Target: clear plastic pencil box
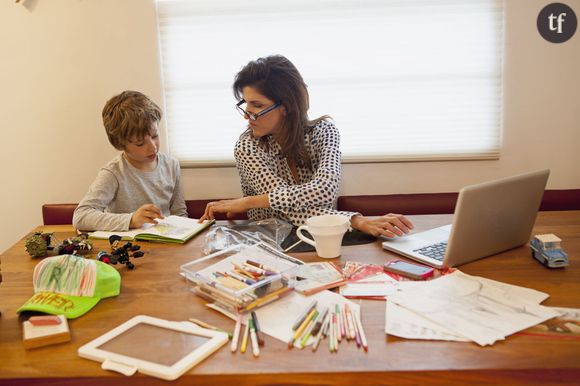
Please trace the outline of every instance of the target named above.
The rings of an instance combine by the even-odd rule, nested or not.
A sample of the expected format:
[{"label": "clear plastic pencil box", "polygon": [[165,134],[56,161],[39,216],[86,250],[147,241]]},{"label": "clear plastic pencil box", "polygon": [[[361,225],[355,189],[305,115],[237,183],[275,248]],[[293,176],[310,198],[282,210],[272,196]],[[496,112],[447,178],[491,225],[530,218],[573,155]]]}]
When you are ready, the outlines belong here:
[{"label": "clear plastic pencil box", "polygon": [[297,268],[304,263],[279,251],[264,243],[260,243],[252,245],[238,245],[203,257],[181,266],[180,272],[191,284],[191,291],[226,311],[237,313],[247,312],[276,300],[290,291],[294,288]]}]

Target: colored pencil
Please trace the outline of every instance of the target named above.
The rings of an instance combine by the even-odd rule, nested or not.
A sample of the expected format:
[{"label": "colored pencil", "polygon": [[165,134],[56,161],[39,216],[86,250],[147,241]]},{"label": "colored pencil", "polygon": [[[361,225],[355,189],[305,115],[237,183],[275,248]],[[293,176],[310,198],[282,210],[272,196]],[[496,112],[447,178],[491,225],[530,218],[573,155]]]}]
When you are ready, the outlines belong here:
[{"label": "colored pencil", "polygon": [[324,321],[328,312],[328,307],[324,309],[319,318],[317,318],[316,323],[313,328],[311,334],[313,335],[317,335],[321,329]]},{"label": "colored pencil", "polygon": [[338,328],[337,340],[340,342],[342,338],[345,334],[344,333],[344,326],[339,304],[335,304],[336,321]]},{"label": "colored pencil", "polygon": [[234,329],[232,341],[231,346],[231,350],[232,352],[236,352],[241,331],[240,332],[241,328],[242,316],[238,315]]},{"label": "colored pencil", "polygon": [[298,241],[289,247],[284,250],[284,252],[287,252],[293,249],[293,248],[303,242],[301,241],[303,240],[300,240]]},{"label": "colored pencil", "polygon": [[250,332],[250,338],[252,346],[252,350],[254,357],[258,357],[260,355],[260,351],[258,343],[258,339],[256,335],[256,330],[254,324],[254,320],[250,318],[248,323]]},{"label": "colored pencil", "polygon": [[[329,316],[328,312],[325,312],[325,314],[323,318],[323,322],[322,327],[321,327],[319,332],[313,345],[313,351],[314,353],[317,349],[323,337],[324,335],[325,337],[324,331],[327,327],[328,326]],[[328,308],[325,310],[328,311]]]},{"label": "colored pencil", "polygon": [[189,322],[190,321],[204,328],[213,330],[226,333],[227,334],[229,339],[232,339],[232,333],[225,331],[219,328],[202,321],[194,318],[189,318]]},{"label": "colored pencil", "polygon": [[300,315],[295,321],[292,327],[292,330],[295,331],[302,323],[307,316],[311,311],[312,309],[316,307],[318,301],[314,300],[310,303],[310,304]]},{"label": "colored pencil", "polygon": [[339,320],[339,315],[335,311],[334,315],[333,322],[333,328],[334,326],[333,333],[333,344],[334,352],[338,352],[338,346],[340,342],[340,333]]},{"label": "colored pencil", "polygon": [[253,310],[251,313],[252,321],[253,319],[253,324],[255,328],[256,334],[258,341],[259,346],[263,346],[266,344],[265,343],[258,319],[256,314]]},{"label": "colored pencil", "polygon": [[252,265],[258,268],[275,273],[280,273],[280,271],[270,267],[264,265],[253,261],[251,260],[246,260],[246,263],[250,265]]},{"label": "colored pencil", "polygon": [[342,336],[342,337],[347,339],[347,341],[350,337],[350,334],[348,328],[347,318],[347,314],[344,307],[345,303],[343,306],[343,311],[341,315],[342,317],[342,324],[344,327],[344,332]]},{"label": "colored pencil", "polygon": [[265,276],[267,271],[263,270],[263,269],[252,265],[247,263],[248,262],[244,262],[242,268],[247,271],[261,275]]},{"label": "colored pencil", "polygon": [[335,329],[334,326],[335,316],[335,312],[331,311],[329,315],[329,323],[328,336],[329,350],[331,353],[334,352]]},{"label": "colored pencil", "polygon": [[248,285],[235,279],[231,277],[227,276],[228,277],[220,277],[216,278],[216,281],[227,287],[232,290],[237,291],[242,289],[247,288]]},{"label": "colored pencil", "polygon": [[354,337],[356,336],[353,316],[349,306],[346,302],[344,305],[348,329],[348,336],[351,340],[356,338]]},{"label": "colored pencil", "polygon": [[252,309],[268,303],[272,301],[277,299],[285,293],[290,291],[294,288],[288,287],[283,287],[268,294],[262,297],[247,305],[244,309],[244,311],[248,311]]},{"label": "colored pencil", "polygon": [[365,352],[368,351],[368,345],[365,333],[363,328],[362,323],[360,316],[360,312],[355,314],[355,318],[360,335],[361,343]]},{"label": "colored pencil", "polygon": [[235,279],[245,284],[250,285],[254,284],[257,282],[255,280],[249,279],[238,274],[234,272],[230,272],[226,273],[227,276]]},{"label": "colored pencil", "polygon": [[292,348],[293,345],[296,340],[300,337],[307,327],[317,311],[314,307],[310,312],[299,327],[296,329],[295,333],[288,343],[288,348]]},{"label": "colored pencil", "polygon": [[328,321],[322,329],[322,332],[326,338],[329,334],[329,327],[331,324],[332,316],[332,312],[333,311],[329,310],[328,317]]},{"label": "colored pencil", "polygon": [[249,322],[246,322],[246,326],[244,330],[244,333],[242,341],[241,349],[241,353],[245,353],[247,346],[249,335]]},{"label": "colored pencil", "polygon": [[313,331],[315,324],[316,326],[316,321],[320,315],[318,311],[316,310],[314,315],[308,325],[304,333],[300,342],[300,347],[302,350],[305,346],[308,339],[311,335],[312,329]]},{"label": "colored pencil", "polygon": [[355,320],[353,315],[354,322],[355,334],[355,339],[357,347],[357,349],[361,347],[360,331],[359,330],[358,326],[356,322],[356,318]]}]

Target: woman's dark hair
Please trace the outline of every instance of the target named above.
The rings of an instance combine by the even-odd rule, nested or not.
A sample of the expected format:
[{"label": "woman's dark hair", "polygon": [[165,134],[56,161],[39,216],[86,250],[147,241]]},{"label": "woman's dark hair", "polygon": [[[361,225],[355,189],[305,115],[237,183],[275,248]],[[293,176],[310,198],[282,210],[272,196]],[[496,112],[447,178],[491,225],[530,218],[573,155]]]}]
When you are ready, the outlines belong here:
[{"label": "woman's dark hair", "polygon": [[[311,161],[305,146],[304,138],[305,132],[316,125],[320,121],[331,117],[325,115],[312,121],[308,120],[309,98],[306,84],[296,67],[286,58],[281,55],[272,55],[249,62],[237,73],[233,86],[234,97],[238,100],[243,99],[243,88],[249,86],[254,88],[261,94],[273,101],[282,103],[286,111],[286,115],[283,124],[280,144],[284,156],[288,157],[289,161],[297,165],[310,167]],[[267,139],[262,136],[261,143],[266,147]]]}]

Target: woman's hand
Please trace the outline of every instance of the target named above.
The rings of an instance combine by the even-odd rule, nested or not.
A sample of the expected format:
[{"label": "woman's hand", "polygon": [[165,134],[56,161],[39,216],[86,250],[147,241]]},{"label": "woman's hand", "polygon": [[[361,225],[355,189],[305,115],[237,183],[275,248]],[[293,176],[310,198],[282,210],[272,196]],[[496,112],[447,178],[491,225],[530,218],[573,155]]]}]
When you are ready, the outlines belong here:
[{"label": "woman's hand", "polygon": [[351,226],[356,229],[376,237],[383,235],[383,236],[390,237],[401,236],[409,232],[414,227],[411,221],[401,214],[397,214],[389,213],[390,214],[375,218],[371,218],[359,215],[351,217]]},{"label": "woman's hand", "polygon": [[143,224],[148,223],[156,224],[155,219],[159,218],[160,219],[164,218],[159,208],[153,204],[145,204],[138,208],[133,214],[130,223],[129,228],[132,229],[136,228],[140,228]]},{"label": "woman's hand", "polygon": [[247,210],[255,208],[270,208],[268,193],[256,196],[247,196],[239,199],[223,200],[208,203],[205,210],[204,215],[200,218],[199,222],[206,220],[213,220],[215,217],[215,213],[226,213],[228,219],[232,219],[235,213],[245,213]]},{"label": "woman's hand", "polygon": [[200,219],[199,222],[206,220],[213,220],[216,213],[226,213],[228,219],[232,219],[235,213],[243,213],[252,208],[248,206],[248,197],[244,197],[239,199],[221,200],[208,203],[206,207],[203,215]]}]

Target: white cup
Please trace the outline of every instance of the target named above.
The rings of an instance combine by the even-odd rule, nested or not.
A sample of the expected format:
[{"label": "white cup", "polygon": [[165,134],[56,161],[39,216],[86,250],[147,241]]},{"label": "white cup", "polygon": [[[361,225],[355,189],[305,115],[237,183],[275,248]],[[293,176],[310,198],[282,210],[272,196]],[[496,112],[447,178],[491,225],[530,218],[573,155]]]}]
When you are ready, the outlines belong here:
[{"label": "white cup", "polygon": [[[324,258],[335,258],[341,255],[341,246],[343,237],[350,225],[349,218],[342,215],[329,215],[314,216],[308,219],[305,225],[300,226],[296,231],[298,238],[304,242],[314,246],[319,257]],[[314,240],[307,237],[302,234],[302,230],[307,230],[313,236]]]}]

